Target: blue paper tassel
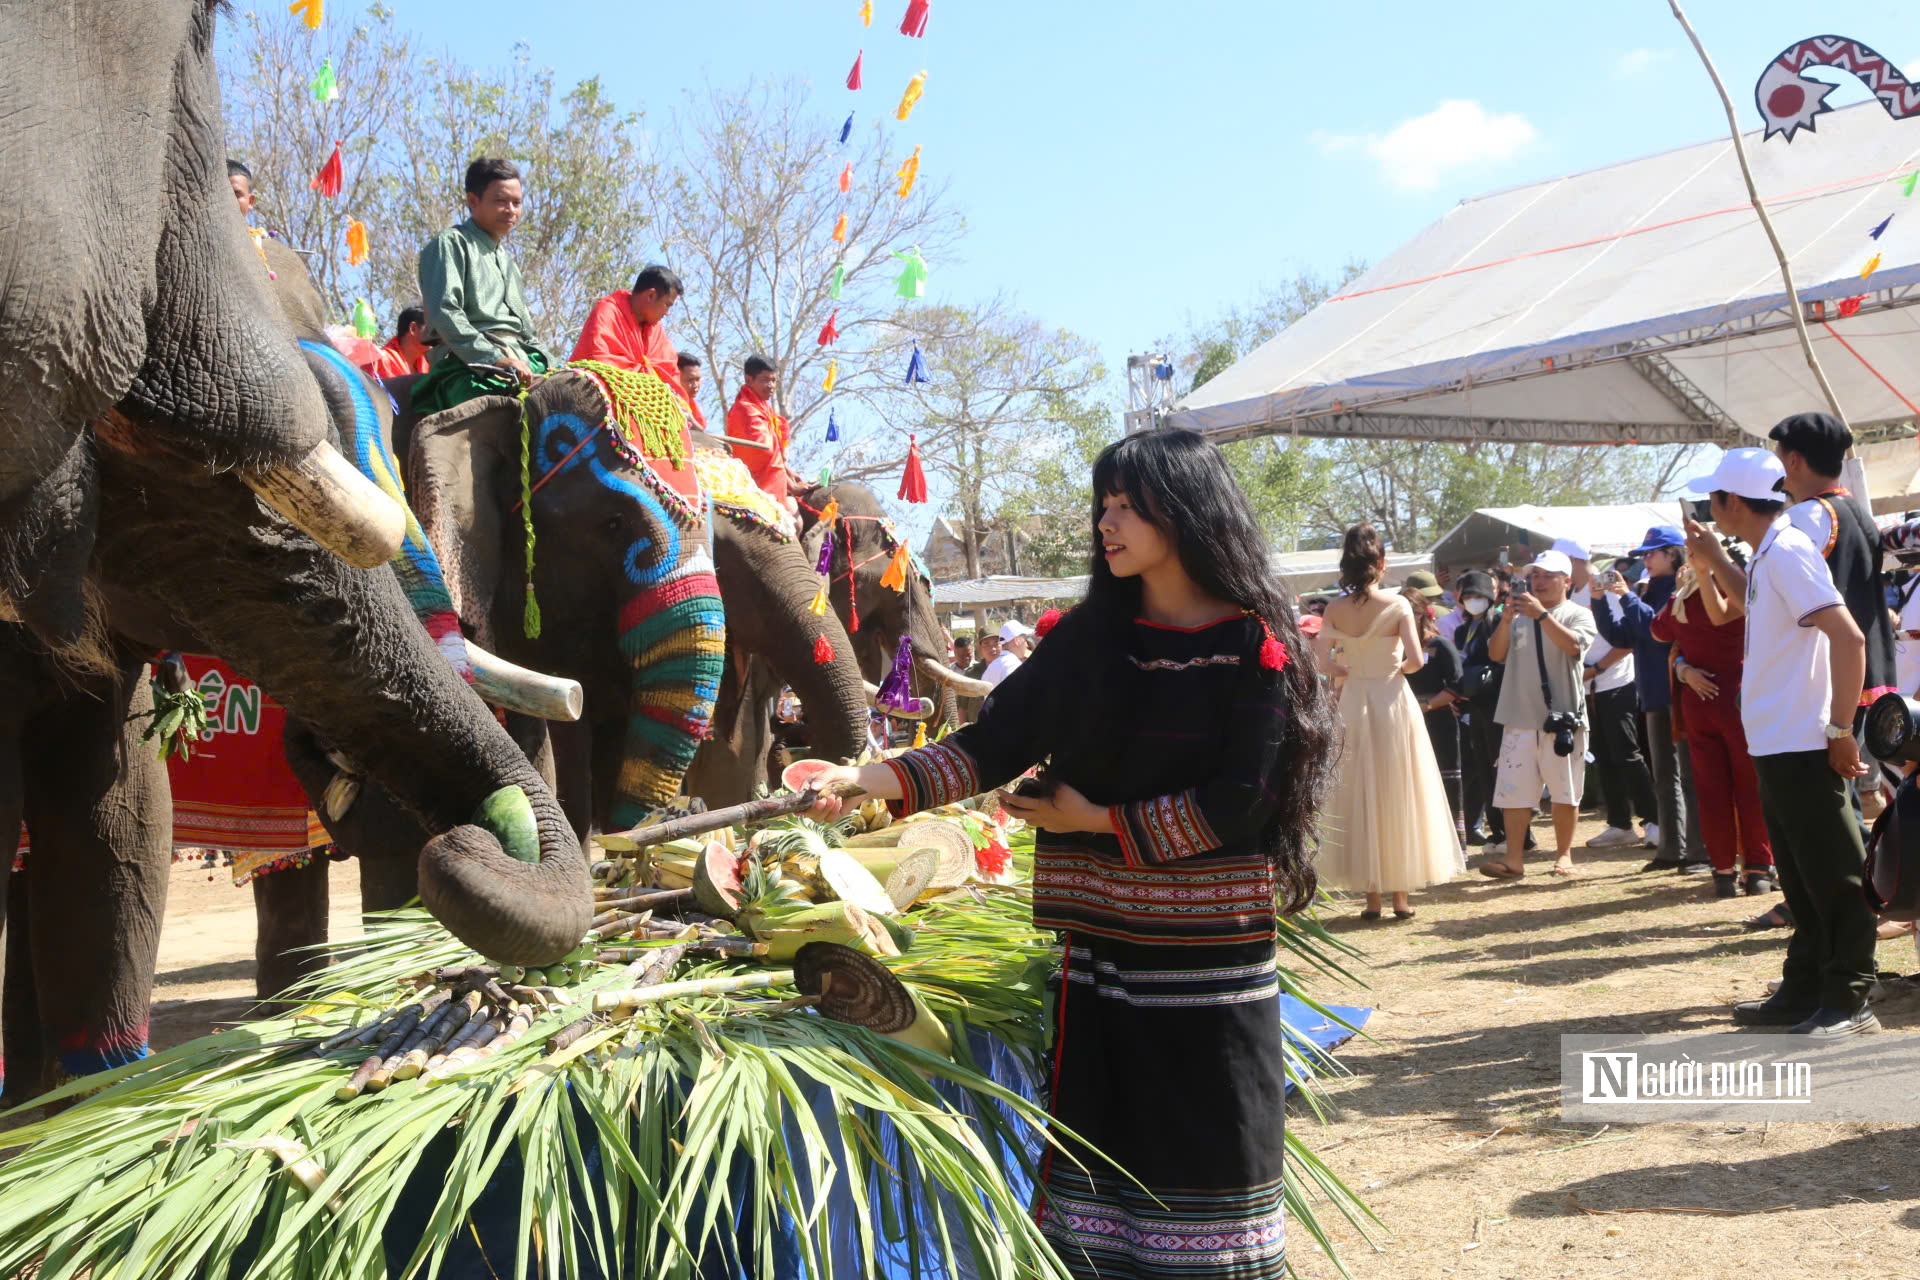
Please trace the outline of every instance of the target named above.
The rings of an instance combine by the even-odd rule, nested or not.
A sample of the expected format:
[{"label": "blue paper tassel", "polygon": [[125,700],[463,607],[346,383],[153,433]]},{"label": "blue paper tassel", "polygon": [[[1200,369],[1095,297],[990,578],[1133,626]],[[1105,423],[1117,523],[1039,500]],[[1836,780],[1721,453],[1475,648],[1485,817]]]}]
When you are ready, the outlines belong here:
[{"label": "blue paper tassel", "polygon": [[1890,215],[1870,231],[1871,238],[1878,240],[1885,231],[1892,220],[1893,215]]},{"label": "blue paper tassel", "polygon": [[825,440],[829,442],[836,442],[840,439],[834,412],[830,408],[829,423],[825,435]]},{"label": "blue paper tassel", "polygon": [[915,341],[904,381],[906,385],[929,382],[930,378],[927,365],[923,353]]},{"label": "blue paper tassel", "polygon": [[844,124],[839,136],[839,143],[843,145],[847,143],[850,138],[854,120],[854,115],[851,111]]}]

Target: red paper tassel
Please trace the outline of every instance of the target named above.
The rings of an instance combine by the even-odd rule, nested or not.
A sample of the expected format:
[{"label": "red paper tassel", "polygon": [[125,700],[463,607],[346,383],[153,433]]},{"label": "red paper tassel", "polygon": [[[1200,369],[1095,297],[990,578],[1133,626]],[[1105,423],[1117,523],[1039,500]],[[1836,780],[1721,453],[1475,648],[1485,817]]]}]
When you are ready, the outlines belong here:
[{"label": "red paper tassel", "polygon": [[1264,637],[1259,653],[1259,662],[1262,667],[1277,672],[1284,671],[1291,657],[1276,637],[1265,617],[1258,617]]},{"label": "red paper tassel", "polygon": [[[849,634],[857,634],[859,630],[859,616],[857,610],[857,585],[854,579],[854,575],[850,573],[848,577],[849,589],[849,611],[848,630]],[[851,538],[849,538],[849,554],[851,557]]]},{"label": "red paper tassel", "polygon": [[813,648],[813,659],[817,665],[826,666],[831,664],[835,659],[836,655],[827,637],[823,634],[816,637]]},{"label": "red paper tassel", "polygon": [[837,328],[837,308],[829,317],[820,331],[818,338],[818,345],[823,346],[836,342],[840,334]]},{"label": "red paper tassel", "polygon": [[930,13],[930,0],[910,0],[900,27],[902,34],[916,38],[924,36]]},{"label": "red paper tassel", "polygon": [[310,189],[317,190],[326,198],[337,198],[342,188],[342,167],[341,142],[336,141],[335,147],[310,184]]},{"label": "red paper tassel", "polygon": [[924,503],[928,500],[926,482],[917,445],[917,435],[910,435],[910,446],[897,498],[913,503]]},{"label": "red paper tassel", "polygon": [[853,177],[851,163],[847,162],[839,178],[839,190],[843,193],[849,193]]},{"label": "red paper tassel", "polygon": [[863,50],[858,53],[846,80],[846,87],[850,90],[858,90],[862,88],[862,68],[864,52]]},{"label": "red paper tassel", "polygon": [[1865,294],[1840,300],[1837,307],[1838,315],[1843,319],[1857,314],[1865,300]]}]

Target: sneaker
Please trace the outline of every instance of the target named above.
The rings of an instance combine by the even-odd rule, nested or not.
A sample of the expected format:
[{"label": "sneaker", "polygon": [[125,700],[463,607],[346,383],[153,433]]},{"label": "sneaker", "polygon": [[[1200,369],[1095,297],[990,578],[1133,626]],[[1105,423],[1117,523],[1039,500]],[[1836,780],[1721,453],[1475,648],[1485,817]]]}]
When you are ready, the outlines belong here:
[{"label": "sneaker", "polygon": [[1609,848],[1634,845],[1639,844],[1639,838],[1631,830],[1610,826],[1586,842],[1587,848]]},{"label": "sneaker", "polygon": [[1775,891],[1777,886],[1769,871],[1747,872],[1744,877],[1744,891],[1749,895],[1769,894]]},{"label": "sneaker", "polygon": [[1642,866],[1640,870],[1644,872],[1665,872],[1678,870],[1681,864],[1677,859],[1665,859],[1656,857]]},{"label": "sneaker", "polygon": [[1483,847],[1483,852],[1494,855],[1504,855],[1508,843],[1503,839],[1487,841]]},{"label": "sneaker", "polygon": [[1750,1026],[1771,1026],[1785,1028],[1797,1028],[1821,1012],[1817,1007],[1798,1002],[1784,1001],[1777,991],[1766,999],[1735,1003],[1732,1013],[1734,1022]]},{"label": "sneaker", "polygon": [[1881,1031],[1882,1025],[1867,1005],[1863,1004],[1856,1009],[1849,1011],[1822,1008],[1789,1029],[1789,1034],[1806,1035],[1815,1039],[1827,1040]]},{"label": "sneaker", "polygon": [[1648,822],[1643,824],[1643,834],[1642,843],[1649,848],[1658,848],[1660,841],[1660,828],[1656,823]]},{"label": "sneaker", "polygon": [[1676,868],[1681,875],[1705,875],[1713,869],[1710,861],[1704,860],[1682,860]]},{"label": "sneaker", "polygon": [[1713,876],[1714,888],[1714,895],[1716,899],[1727,899],[1737,897],[1739,892],[1736,874],[1729,872],[1723,873],[1715,872]]}]

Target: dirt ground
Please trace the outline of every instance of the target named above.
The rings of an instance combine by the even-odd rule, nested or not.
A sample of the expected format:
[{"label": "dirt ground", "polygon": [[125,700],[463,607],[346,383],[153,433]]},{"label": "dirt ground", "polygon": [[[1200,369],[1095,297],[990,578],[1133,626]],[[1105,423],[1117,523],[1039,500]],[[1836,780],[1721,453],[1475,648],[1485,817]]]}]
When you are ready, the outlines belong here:
[{"label": "dirt ground", "polygon": [[[1714,900],[1709,879],[1640,872],[1647,850],[1581,850],[1601,824],[1582,823],[1576,841],[1577,879],[1548,877],[1552,854],[1535,852],[1524,882],[1494,882],[1476,874],[1414,896],[1414,921],[1363,924],[1357,902],[1331,927],[1367,952],[1366,991],[1316,993],[1335,1002],[1374,1006],[1368,1034],[1338,1051],[1352,1077],[1329,1086],[1339,1113],[1323,1129],[1296,1103],[1289,1121],[1390,1228],[1375,1253],[1342,1221],[1334,1237],[1353,1277],[1657,1277],[1672,1280],[1739,1275],[1920,1277],[1920,1126],[1864,1123],[1567,1125],[1559,1119],[1559,1035],[1730,1030],[1729,1005],[1760,996],[1779,971],[1785,933],[1745,933],[1738,923],[1777,898]],[[1339,1272],[1303,1233],[1289,1228],[1289,1251],[1301,1275],[1326,1280]],[[1888,1034],[1920,1034],[1920,1003],[1905,996],[1878,1007]],[[1920,966],[1911,937],[1880,944],[1878,968],[1911,975]]]}]

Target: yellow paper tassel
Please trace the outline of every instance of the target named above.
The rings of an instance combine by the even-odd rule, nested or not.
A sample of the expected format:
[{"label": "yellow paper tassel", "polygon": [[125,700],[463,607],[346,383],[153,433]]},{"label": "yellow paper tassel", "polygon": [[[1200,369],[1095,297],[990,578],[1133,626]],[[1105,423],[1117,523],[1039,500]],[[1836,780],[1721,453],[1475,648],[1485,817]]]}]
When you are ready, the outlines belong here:
[{"label": "yellow paper tassel", "polygon": [[350,219],[346,233],[346,242],[349,254],[349,265],[354,266],[360,265],[369,257],[370,249],[368,233],[365,225],[360,219]]},{"label": "yellow paper tassel", "polygon": [[810,605],[810,611],[817,616],[824,616],[827,609],[827,585],[823,582]]},{"label": "yellow paper tassel", "polygon": [[322,26],[323,10],[323,0],[295,0],[288,7],[289,12],[301,15],[306,26],[310,29],[318,30]]},{"label": "yellow paper tassel", "polygon": [[863,0],[859,12],[863,26],[871,27],[873,12],[871,0]]},{"label": "yellow paper tassel", "polygon": [[830,393],[834,390],[837,374],[837,362],[830,361],[828,369],[823,382],[823,393]]},{"label": "yellow paper tassel", "polygon": [[927,745],[925,721],[916,723],[915,735],[913,743],[913,748],[921,748]]},{"label": "yellow paper tassel", "polygon": [[1860,278],[1864,279],[1872,275],[1882,263],[1883,255],[1875,254],[1865,265],[1860,272]]},{"label": "yellow paper tassel", "polygon": [[899,183],[898,194],[901,198],[906,198],[911,192],[917,180],[921,158],[921,146],[917,145],[912,154],[903,164],[896,174]]},{"label": "yellow paper tassel", "polygon": [[898,545],[879,585],[904,593],[907,588],[907,577],[911,564],[910,552],[907,543],[903,542]]},{"label": "yellow paper tassel", "polygon": [[898,120],[904,122],[908,120],[915,106],[924,92],[927,76],[926,70],[922,70],[911,79],[904,93],[896,114]]}]

